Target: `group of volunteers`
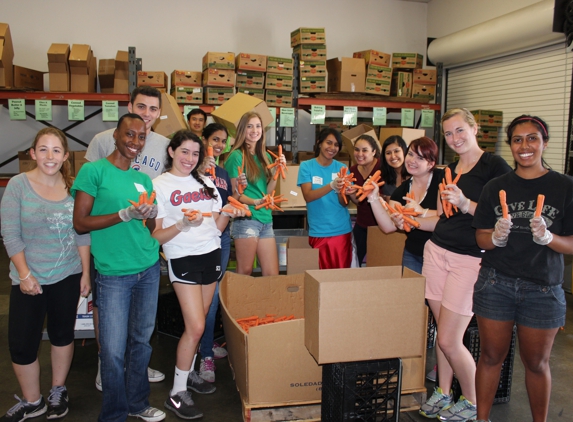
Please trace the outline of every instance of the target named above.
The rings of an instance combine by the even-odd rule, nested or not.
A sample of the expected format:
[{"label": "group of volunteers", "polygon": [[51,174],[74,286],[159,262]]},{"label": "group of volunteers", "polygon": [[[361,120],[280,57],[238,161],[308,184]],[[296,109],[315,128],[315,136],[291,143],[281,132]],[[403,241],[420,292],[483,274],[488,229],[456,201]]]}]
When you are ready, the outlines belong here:
[{"label": "group of volunteers", "polygon": [[[88,147],[87,162],[73,180],[68,161],[69,149],[65,135],[55,128],[40,129],[29,151],[38,166],[11,179],[1,201],[1,232],[10,260],[9,350],[22,395],[2,420],[16,422],[46,414],[47,419],[63,418],[68,412],[68,394],[65,383],[73,359],[76,307],[80,297],[93,293],[94,323],[99,352],[96,386],[103,393],[99,422],[125,421],[129,415],[148,421],[162,421],[167,414],[149,403],[150,382],[162,381],[166,375],[148,367],[152,351],[150,340],[155,325],[160,273],[160,247],[166,259],[167,272],[181,308],[185,329],[177,345],[173,385],[163,407],[185,420],[202,417],[190,393],[207,394],[215,392],[215,359],[227,354],[213,339],[218,300],[218,284],[228,264],[232,237],[235,243],[238,273],[250,275],[256,258],[264,276],[280,274],[273,230],[272,197],[277,182],[276,173],[287,163],[283,154],[271,156],[266,149],[265,128],[258,113],[247,112],[238,123],[234,143],[223,164],[218,159],[227,148],[229,134],[223,124],[206,124],[207,116],[198,108],[188,114],[190,130],[180,130],[170,140],[151,130],[161,111],[161,94],[153,87],[138,87],[133,91],[126,114],[119,119],[117,127],[96,135]],[[386,233],[402,230],[406,233],[402,265],[426,276],[426,300],[438,324],[437,361],[438,382],[434,392],[420,410],[421,415],[446,421],[487,420],[516,323],[533,421],[546,421],[551,387],[549,358],[556,332],[564,323],[566,305],[563,289],[563,253],[573,254],[573,184],[570,178],[549,169],[542,158],[549,139],[548,126],[541,118],[522,114],[507,126],[507,138],[515,163],[514,172],[501,157],[482,151],[477,142],[478,125],[467,109],[452,109],[443,114],[442,129],[447,144],[459,158],[444,169],[437,168],[438,150],[436,143],[425,136],[407,143],[396,135],[379,144],[372,136],[361,135],[354,144],[355,165],[348,169],[334,158],[342,147],[340,132],[329,127],[320,132],[314,145],[315,158],[301,163],[297,182],[307,203],[310,246],[319,249],[320,269],[345,268],[368,259],[366,247],[368,227],[377,226]],[[41,394],[38,353],[45,316],[51,345],[52,387],[46,401]],[[474,312],[480,329],[481,355],[477,367],[462,338]],[[455,402],[451,390],[454,372],[461,386],[462,396]],[[358,207],[353,228],[347,205],[352,202]],[[199,371],[194,370],[200,353]]]}]

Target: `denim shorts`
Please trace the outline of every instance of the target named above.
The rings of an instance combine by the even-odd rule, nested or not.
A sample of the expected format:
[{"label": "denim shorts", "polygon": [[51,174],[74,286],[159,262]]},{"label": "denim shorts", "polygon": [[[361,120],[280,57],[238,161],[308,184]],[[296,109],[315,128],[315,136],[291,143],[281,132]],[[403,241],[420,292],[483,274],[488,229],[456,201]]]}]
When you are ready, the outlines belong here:
[{"label": "denim shorts", "polygon": [[500,321],[515,321],[517,324],[536,329],[551,329],[560,327],[565,325],[566,302],[564,290],[561,285],[553,286],[546,286],[506,275],[490,267],[482,267],[479,273],[478,279],[474,287],[473,302],[473,312],[477,315],[489,319]]},{"label": "denim shorts", "polygon": [[261,238],[275,238],[272,223],[265,224],[253,219],[241,218],[233,220],[231,227],[231,235],[233,239],[252,238],[252,237]]}]

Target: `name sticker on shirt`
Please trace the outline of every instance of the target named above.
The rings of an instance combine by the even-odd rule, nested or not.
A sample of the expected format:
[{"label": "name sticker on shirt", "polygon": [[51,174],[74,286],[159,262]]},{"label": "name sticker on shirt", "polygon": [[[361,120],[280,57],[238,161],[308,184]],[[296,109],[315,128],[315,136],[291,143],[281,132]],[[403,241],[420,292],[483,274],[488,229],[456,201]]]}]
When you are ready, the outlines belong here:
[{"label": "name sticker on shirt", "polygon": [[147,191],[146,190],[144,186],[138,183],[134,183],[134,185],[136,189],[139,193],[143,193]]},{"label": "name sticker on shirt", "polygon": [[332,173],[331,176],[331,180],[335,180],[338,176],[338,174],[336,173]]},{"label": "name sticker on shirt", "polygon": [[313,176],[312,181],[313,184],[317,185],[321,185],[323,184],[323,180],[322,177],[317,176]]}]

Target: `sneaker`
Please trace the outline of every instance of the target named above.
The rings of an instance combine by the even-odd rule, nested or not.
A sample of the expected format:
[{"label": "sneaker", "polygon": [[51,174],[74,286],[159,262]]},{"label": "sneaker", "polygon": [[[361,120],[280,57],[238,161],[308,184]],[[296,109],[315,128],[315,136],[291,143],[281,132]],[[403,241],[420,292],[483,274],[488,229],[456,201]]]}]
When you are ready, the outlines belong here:
[{"label": "sneaker", "polygon": [[96,389],[100,391],[101,393],[102,389],[101,372],[101,360],[99,356],[98,357],[98,369],[95,382]]},{"label": "sneaker", "polygon": [[129,416],[139,418],[145,420],[143,421],[152,422],[161,421],[165,419],[166,415],[163,411],[150,406],[142,412],[135,414],[129,414]]},{"label": "sneaker", "polygon": [[55,386],[51,388],[49,397],[48,398],[48,412],[46,418],[49,419],[54,419],[63,418],[68,412],[68,397],[67,390],[65,386]]},{"label": "sneaker", "polygon": [[39,416],[47,412],[47,406],[42,396],[38,404],[29,403],[25,399],[21,399],[16,395],[14,395],[18,403],[8,410],[6,414],[2,420],[8,422],[18,422],[23,421],[29,418],[33,418]]},{"label": "sneaker", "polygon": [[450,408],[453,404],[453,395],[450,393],[449,395],[445,395],[440,387],[436,387],[432,395],[421,407],[419,411],[420,414],[428,418],[437,418],[439,413],[443,410]]},{"label": "sneaker", "polygon": [[204,380],[211,383],[215,382],[215,369],[216,369],[214,361],[212,357],[206,357],[205,359],[201,359],[200,363],[200,367],[199,376]]},{"label": "sneaker", "polygon": [[165,378],[165,374],[161,372],[148,367],[148,379],[150,383],[160,382],[164,380]]},{"label": "sneaker", "polygon": [[427,373],[426,378],[427,380],[432,382],[436,382],[437,372],[437,365],[435,365],[433,369],[429,372]]},{"label": "sneaker", "polygon": [[210,394],[216,392],[216,387],[213,385],[205,381],[199,376],[195,370],[190,371],[187,382],[187,387],[193,391],[199,394]]},{"label": "sneaker", "polygon": [[439,413],[439,419],[443,421],[460,422],[471,420],[475,420],[477,416],[477,410],[475,405],[468,400],[462,395],[456,404],[446,409],[442,409]]},{"label": "sneaker", "polygon": [[214,359],[218,359],[225,358],[228,354],[227,350],[225,349],[217,343],[215,342],[213,343],[213,347],[212,349],[214,353]]},{"label": "sneaker", "polygon": [[203,413],[196,408],[192,399],[190,391],[182,391],[170,397],[165,401],[164,406],[165,408],[172,411],[179,417],[183,419],[195,419],[203,417]]}]

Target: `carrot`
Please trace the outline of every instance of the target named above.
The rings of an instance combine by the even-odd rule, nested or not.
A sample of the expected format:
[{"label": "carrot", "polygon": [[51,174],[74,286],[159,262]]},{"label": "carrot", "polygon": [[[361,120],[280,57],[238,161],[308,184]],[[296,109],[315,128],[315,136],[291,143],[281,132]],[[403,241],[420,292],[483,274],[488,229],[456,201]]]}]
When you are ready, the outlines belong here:
[{"label": "carrot", "polygon": [[544,205],[545,196],[541,194],[539,194],[537,198],[536,210],[535,211],[534,217],[541,217],[542,212]]},{"label": "carrot", "polygon": [[508,206],[506,200],[506,193],[504,190],[500,190],[499,193],[500,203],[502,211],[502,216],[504,219],[508,219]]},{"label": "carrot", "polygon": [[267,149],[267,151],[273,158],[278,159],[279,157],[279,156],[272,152],[273,151]]},{"label": "carrot", "polygon": [[454,184],[453,183],[451,169],[448,167],[446,167],[445,170],[445,175],[446,185]]},{"label": "carrot", "polygon": [[461,177],[462,173],[462,169],[460,168],[458,173],[453,181],[453,184],[457,184],[457,183]]}]

